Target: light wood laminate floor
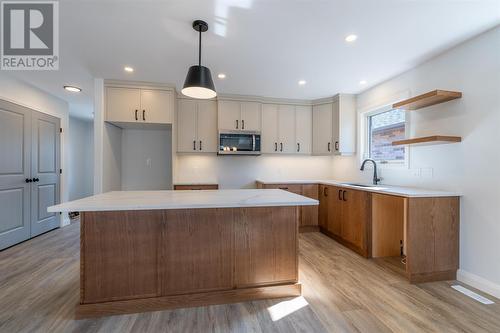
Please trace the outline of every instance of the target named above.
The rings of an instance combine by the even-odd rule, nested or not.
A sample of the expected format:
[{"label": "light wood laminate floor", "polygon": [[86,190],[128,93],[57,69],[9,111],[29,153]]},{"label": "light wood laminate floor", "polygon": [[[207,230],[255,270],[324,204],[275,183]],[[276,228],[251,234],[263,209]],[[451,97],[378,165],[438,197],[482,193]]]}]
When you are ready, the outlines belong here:
[{"label": "light wood laminate floor", "polygon": [[[300,234],[300,279],[303,284],[303,296],[308,305],[299,299],[293,299],[288,303],[280,303],[287,300],[272,300],[164,311],[74,321],[74,310],[79,298],[79,224],[75,223],[67,227],[53,231],[4,251],[0,252],[0,332],[221,332],[441,332],[500,332],[500,305],[497,299],[494,305],[483,305],[449,288],[457,281],[411,285],[389,268],[385,268],[359,256],[320,233]],[[273,322],[270,312],[284,317]],[[306,305],[299,308],[293,304]],[[268,310],[272,305],[275,312]]]}]

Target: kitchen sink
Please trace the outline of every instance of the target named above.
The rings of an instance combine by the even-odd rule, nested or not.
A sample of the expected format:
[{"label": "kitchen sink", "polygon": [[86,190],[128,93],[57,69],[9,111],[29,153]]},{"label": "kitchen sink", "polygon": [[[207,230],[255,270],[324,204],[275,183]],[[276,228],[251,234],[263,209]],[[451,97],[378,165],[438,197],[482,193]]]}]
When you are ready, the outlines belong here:
[{"label": "kitchen sink", "polygon": [[360,187],[371,188],[375,188],[380,186],[377,185],[369,185],[365,184],[351,183],[340,183],[343,185],[355,186]]}]

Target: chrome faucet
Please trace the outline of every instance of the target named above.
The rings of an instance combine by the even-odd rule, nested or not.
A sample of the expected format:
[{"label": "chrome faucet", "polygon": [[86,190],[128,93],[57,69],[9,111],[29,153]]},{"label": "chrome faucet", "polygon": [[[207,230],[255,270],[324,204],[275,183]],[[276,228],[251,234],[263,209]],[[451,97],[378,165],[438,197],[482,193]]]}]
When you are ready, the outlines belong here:
[{"label": "chrome faucet", "polygon": [[378,183],[381,179],[377,177],[377,166],[376,162],[372,159],[365,159],[362,164],[360,170],[363,171],[364,171],[364,169],[366,162],[372,162],[374,166],[373,183],[374,185],[378,185]]}]

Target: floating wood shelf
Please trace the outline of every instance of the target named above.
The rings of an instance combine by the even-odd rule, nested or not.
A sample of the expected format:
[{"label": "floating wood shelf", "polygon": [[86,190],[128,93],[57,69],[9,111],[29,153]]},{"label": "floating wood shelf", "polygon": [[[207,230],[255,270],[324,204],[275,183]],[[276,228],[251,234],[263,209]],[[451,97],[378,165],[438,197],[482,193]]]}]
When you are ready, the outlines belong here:
[{"label": "floating wood shelf", "polygon": [[410,139],[394,141],[392,144],[394,146],[402,145],[421,144],[437,144],[448,143],[461,142],[461,137],[453,136],[447,136],[433,135],[435,136],[430,136]]},{"label": "floating wood shelf", "polygon": [[407,99],[397,103],[393,104],[393,108],[396,108],[408,110],[415,110],[423,108],[437,104],[449,101],[454,99],[461,98],[462,94],[461,92],[440,90],[435,90],[430,92],[414,97]]}]

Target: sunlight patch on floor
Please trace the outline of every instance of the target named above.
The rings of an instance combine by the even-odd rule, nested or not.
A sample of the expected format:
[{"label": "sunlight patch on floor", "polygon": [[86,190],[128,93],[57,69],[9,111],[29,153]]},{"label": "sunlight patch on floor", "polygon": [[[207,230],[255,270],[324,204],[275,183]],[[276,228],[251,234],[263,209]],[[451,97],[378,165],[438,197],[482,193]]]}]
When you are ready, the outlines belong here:
[{"label": "sunlight patch on floor", "polygon": [[299,296],[291,300],[283,301],[272,306],[267,309],[273,321],[277,321],[299,310],[304,307],[309,305],[303,296]]}]

